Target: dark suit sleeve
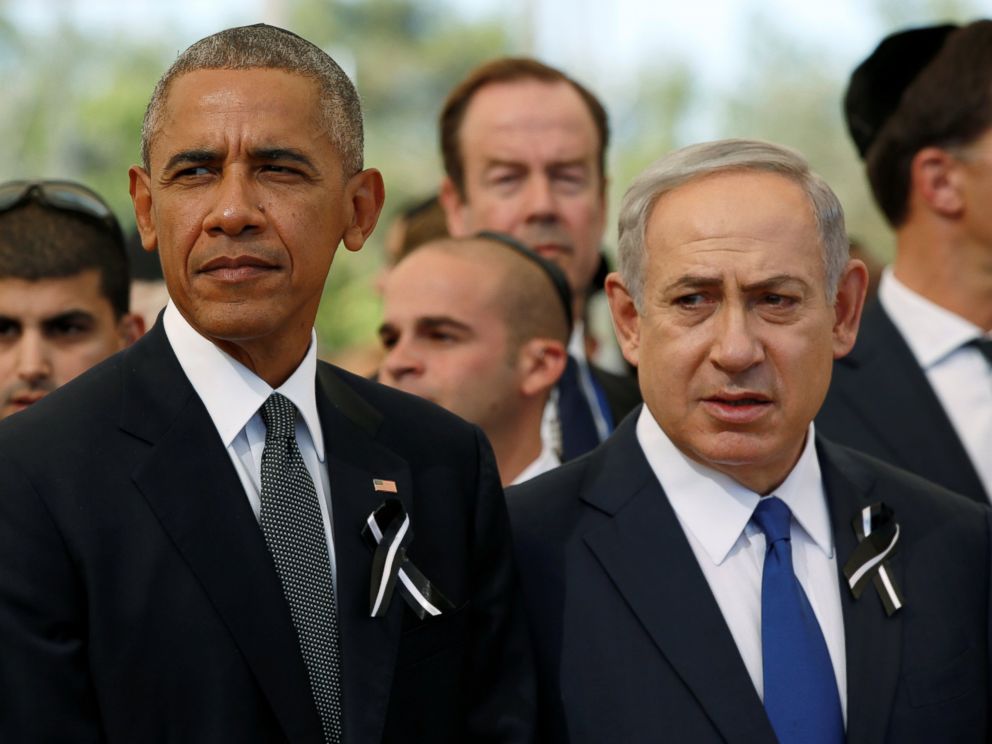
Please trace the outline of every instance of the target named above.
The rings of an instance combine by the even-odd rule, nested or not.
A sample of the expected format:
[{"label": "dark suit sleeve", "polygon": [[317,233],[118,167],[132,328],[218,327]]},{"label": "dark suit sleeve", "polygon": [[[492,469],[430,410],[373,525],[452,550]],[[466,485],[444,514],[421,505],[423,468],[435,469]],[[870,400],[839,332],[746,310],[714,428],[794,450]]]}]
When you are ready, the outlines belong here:
[{"label": "dark suit sleeve", "polygon": [[476,589],[472,598],[470,664],[471,699],[468,720],[468,742],[533,742],[535,688],[531,645],[524,621],[517,575],[513,559],[508,517],[494,457],[488,444],[477,431],[479,458],[477,509],[475,515],[475,535],[472,572]]},{"label": "dark suit sleeve", "polygon": [[0,741],[86,744],[102,741],[97,706],[89,679],[86,660],[86,617],[81,578],[75,571],[68,548],[44,502],[16,466],[0,458]]}]

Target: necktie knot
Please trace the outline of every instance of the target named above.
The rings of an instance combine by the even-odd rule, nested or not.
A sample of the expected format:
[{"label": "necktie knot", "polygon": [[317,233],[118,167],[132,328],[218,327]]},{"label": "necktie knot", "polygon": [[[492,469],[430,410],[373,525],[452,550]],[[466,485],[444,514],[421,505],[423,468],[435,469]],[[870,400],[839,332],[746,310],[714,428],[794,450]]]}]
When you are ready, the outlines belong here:
[{"label": "necktie knot", "polygon": [[789,540],[791,536],[791,512],[786,504],[777,497],[773,496],[760,500],[753,514],[753,518],[766,537],[769,548],[775,543],[782,540]]},{"label": "necktie knot", "polygon": [[266,427],[266,440],[295,438],[296,407],[288,398],[278,393],[272,393],[265,402],[261,411],[261,415]]}]

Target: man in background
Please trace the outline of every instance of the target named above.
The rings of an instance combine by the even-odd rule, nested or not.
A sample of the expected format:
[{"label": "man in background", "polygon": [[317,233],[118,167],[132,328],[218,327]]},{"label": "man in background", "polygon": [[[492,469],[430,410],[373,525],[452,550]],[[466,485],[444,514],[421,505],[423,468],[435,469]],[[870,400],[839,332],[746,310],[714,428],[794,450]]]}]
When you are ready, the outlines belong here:
[{"label": "man in background", "polygon": [[503,485],[521,482],[560,465],[560,454],[541,438],[542,419],[550,394],[565,368],[571,316],[571,296],[565,277],[559,268],[508,237],[478,237],[428,242],[399,261],[384,284],[384,319],[378,333],[386,354],[380,373],[380,382],[425,397],[482,428],[493,447]]},{"label": "man in background", "polygon": [[0,419],[22,410],[104,359],[134,342],[144,332],[143,318],[129,311],[129,274],[122,233],[110,209],[97,194],[78,183],[66,181],[16,181],[0,184]]},{"label": "man in background", "polygon": [[821,431],[830,438],[890,462],[986,504],[992,493],[992,154],[992,21],[982,20],[960,28],[948,25],[914,29],[890,35],[853,73],[844,103],[849,129],[865,165],[875,199],[896,234],[895,262],[882,273],[877,303],[867,308],[855,349],[836,363],[829,395],[816,421]]},{"label": "man in background", "polygon": [[[440,116],[440,143],[446,174],[439,193],[452,236],[465,237],[484,229],[507,233],[560,266],[569,280],[573,297],[573,317],[580,322],[601,257],[600,248],[606,216],[606,151],[610,135],[605,108],[590,91],[558,70],[531,59],[502,58],[476,68],[450,92]],[[566,461],[595,447],[640,400],[634,380],[598,368],[586,359],[583,323],[576,322],[569,344],[569,360],[557,390],[557,406]]]}]

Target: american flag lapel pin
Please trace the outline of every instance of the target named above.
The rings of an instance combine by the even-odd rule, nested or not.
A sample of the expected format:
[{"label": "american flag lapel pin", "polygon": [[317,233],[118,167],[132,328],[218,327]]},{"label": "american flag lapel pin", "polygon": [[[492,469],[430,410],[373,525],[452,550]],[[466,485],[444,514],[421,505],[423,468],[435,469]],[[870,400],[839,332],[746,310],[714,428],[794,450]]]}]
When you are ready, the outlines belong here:
[{"label": "american flag lapel pin", "polygon": [[374,478],[373,483],[374,491],[377,492],[391,493],[396,494],[397,490],[396,482],[392,480]]}]

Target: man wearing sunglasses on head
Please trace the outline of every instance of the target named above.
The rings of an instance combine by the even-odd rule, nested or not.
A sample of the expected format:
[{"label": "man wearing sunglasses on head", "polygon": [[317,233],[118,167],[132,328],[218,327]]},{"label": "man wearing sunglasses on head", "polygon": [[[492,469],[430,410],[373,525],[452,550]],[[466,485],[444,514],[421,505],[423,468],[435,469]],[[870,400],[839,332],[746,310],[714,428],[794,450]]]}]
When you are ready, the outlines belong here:
[{"label": "man wearing sunglasses on head", "polygon": [[141,317],[129,312],[129,274],[121,231],[110,209],[96,193],[71,181],[13,181],[0,184],[0,419],[13,415],[140,337],[145,329]]}]

